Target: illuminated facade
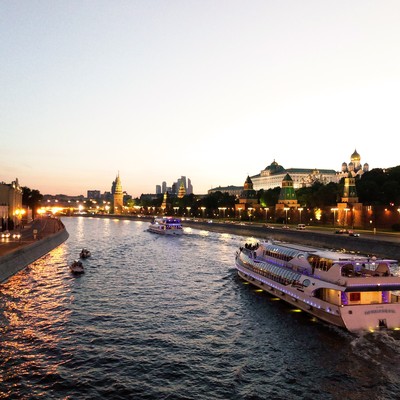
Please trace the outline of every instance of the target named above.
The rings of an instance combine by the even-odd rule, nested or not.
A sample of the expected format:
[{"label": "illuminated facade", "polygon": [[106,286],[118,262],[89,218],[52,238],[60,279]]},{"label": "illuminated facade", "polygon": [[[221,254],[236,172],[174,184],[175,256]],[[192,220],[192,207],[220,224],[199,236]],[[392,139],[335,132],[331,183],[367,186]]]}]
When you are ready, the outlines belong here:
[{"label": "illuminated facade", "polygon": [[113,210],[114,214],[122,214],[123,212],[123,194],[121,180],[118,172],[118,174],[112,186],[113,204]]},{"label": "illuminated facade", "polygon": [[338,181],[343,178],[352,178],[361,177],[365,172],[369,171],[369,164],[365,163],[362,167],[361,162],[361,158],[357,151],[355,150],[351,156],[350,159],[350,163],[348,164],[345,162],[342,163],[342,167],[341,171],[337,174],[338,177]]},{"label": "illuminated facade", "polygon": [[5,182],[0,183],[0,196],[1,214],[1,218],[5,221],[12,219],[14,226],[18,226],[21,222],[22,212],[22,196],[23,192],[17,178],[10,184],[3,183]]},{"label": "illuminated facade", "polygon": [[337,174],[335,170],[321,169],[320,170],[316,169],[294,168],[286,169],[274,160],[273,162],[258,174],[251,177],[256,191],[263,189],[265,190],[272,189],[276,187],[281,187],[281,183],[283,182],[286,175],[289,174],[292,180],[294,189],[311,186],[316,182],[320,182],[324,184],[331,182],[338,182]]}]

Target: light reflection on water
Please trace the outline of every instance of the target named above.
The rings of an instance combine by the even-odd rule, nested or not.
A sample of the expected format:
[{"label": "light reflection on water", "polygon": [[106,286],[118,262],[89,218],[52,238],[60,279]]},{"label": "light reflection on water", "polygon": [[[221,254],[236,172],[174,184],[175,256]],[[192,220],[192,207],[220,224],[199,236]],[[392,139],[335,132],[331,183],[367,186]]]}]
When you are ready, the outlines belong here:
[{"label": "light reflection on water", "polygon": [[[97,398],[180,399],[345,399],[356,400],[364,398],[388,399],[396,398],[399,389],[399,337],[394,334],[376,333],[358,337],[320,323],[304,313],[293,313],[292,308],[237,278],[233,265],[235,250],[244,243],[245,238],[185,228],[183,237],[163,237],[146,232],[147,224],[142,222],[88,218],[72,218],[63,220],[70,234],[67,242],[11,279],[0,287],[0,316],[1,342],[0,353],[1,383],[0,398],[68,398],[91,399]],[[82,246],[92,250],[92,257],[84,261],[86,272],[82,277],[74,277],[69,273],[68,264],[77,257]]]}]

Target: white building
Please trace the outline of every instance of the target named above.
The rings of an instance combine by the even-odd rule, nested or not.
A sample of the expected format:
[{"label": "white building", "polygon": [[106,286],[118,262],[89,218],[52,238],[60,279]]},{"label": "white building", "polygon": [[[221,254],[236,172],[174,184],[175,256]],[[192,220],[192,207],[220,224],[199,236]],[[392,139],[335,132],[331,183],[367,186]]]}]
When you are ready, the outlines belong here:
[{"label": "white building", "polygon": [[275,188],[276,187],[281,187],[283,179],[285,178],[286,174],[289,174],[293,181],[293,187],[296,189],[309,186],[316,182],[320,182],[324,184],[331,182],[338,182],[337,172],[334,170],[323,169],[317,170],[319,169],[294,168],[286,169],[274,160],[273,162],[258,174],[251,177],[255,191],[263,189],[266,190]]}]

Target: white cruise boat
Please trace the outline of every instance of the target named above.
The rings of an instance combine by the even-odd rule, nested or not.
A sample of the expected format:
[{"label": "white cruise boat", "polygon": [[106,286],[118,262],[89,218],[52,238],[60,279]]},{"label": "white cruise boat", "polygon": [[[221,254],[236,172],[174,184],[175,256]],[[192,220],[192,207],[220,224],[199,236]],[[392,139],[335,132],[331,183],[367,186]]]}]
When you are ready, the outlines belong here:
[{"label": "white cruise boat", "polygon": [[257,244],[246,245],[237,252],[235,264],[240,277],[252,284],[324,321],[346,329],[351,332],[370,331],[382,329],[400,330],[400,279],[398,275],[398,264],[396,260],[367,257],[277,242],[268,241]]},{"label": "white cruise boat", "polygon": [[148,229],[151,232],[164,235],[181,235],[183,232],[182,224],[180,219],[172,217],[155,217]]}]

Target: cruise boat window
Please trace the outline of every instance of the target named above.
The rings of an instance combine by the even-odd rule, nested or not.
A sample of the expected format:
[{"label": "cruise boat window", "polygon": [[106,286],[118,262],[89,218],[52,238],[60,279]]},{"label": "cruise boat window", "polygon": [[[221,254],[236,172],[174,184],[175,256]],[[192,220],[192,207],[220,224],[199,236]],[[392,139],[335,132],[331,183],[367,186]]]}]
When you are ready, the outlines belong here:
[{"label": "cruise boat window", "polygon": [[350,301],[353,302],[359,302],[361,299],[361,293],[355,292],[351,293],[350,294]]}]

